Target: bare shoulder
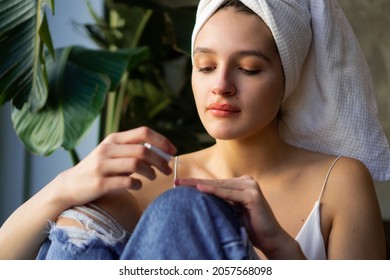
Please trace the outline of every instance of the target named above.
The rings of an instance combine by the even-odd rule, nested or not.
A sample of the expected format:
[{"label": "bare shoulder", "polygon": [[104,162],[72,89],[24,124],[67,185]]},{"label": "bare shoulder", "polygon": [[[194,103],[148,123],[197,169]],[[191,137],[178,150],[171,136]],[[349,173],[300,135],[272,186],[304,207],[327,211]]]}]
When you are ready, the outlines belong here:
[{"label": "bare shoulder", "polygon": [[383,232],[383,223],[373,181],[370,172],[363,163],[355,159],[343,157],[339,159],[333,168],[330,174],[325,193],[322,201],[323,207],[323,218],[331,221],[331,227],[329,231],[328,242],[328,254],[329,258],[340,259],[378,259],[384,257],[385,242]]},{"label": "bare shoulder", "polygon": [[335,164],[329,177],[328,185],[334,187],[331,187],[337,195],[348,195],[349,197],[354,196],[359,196],[364,193],[369,195],[369,193],[373,194],[375,190],[373,180],[369,171],[365,165],[360,161],[356,159],[345,157],[340,157]]},{"label": "bare shoulder", "polygon": [[[328,205],[329,209],[333,209],[336,214],[340,208],[352,209],[357,209],[360,207],[377,208],[377,199],[373,180],[369,171],[365,165],[360,161],[356,159],[345,157],[340,157],[334,162],[334,166],[330,170],[328,180],[326,184],[326,188],[322,201]],[[340,211],[340,213],[345,213],[344,211]]]},{"label": "bare shoulder", "polygon": [[342,192],[350,193],[352,191],[358,191],[360,188],[365,189],[373,189],[373,181],[370,173],[366,166],[360,161],[356,159],[348,157],[330,155],[301,150],[296,157],[305,158],[301,160],[302,164],[297,164],[297,166],[304,167],[309,170],[311,166],[313,171],[317,171],[321,174],[325,174],[329,175],[327,183],[328,187],[333,185],[337,186],[337,190],[335,190],[337,194],[342,194]]}]

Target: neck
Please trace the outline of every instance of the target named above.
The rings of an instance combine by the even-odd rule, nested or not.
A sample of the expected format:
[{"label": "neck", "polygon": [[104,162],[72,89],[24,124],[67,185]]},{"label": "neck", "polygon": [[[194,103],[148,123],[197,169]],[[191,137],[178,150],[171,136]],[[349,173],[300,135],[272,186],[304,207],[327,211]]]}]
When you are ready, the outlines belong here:
[{"label": "neck", "polygon": [[254,178],[258,178],[266,176],[266,174],[272,174],[277,172],[281,167],[282,160],[289,146],[282,141],[277,133],[269,135],[253,136],[247,138],[232,140],[217,140],[212,153],[211,159],[213,166],[215,166],[220,176],[227,178],[237,177],[245,175],[249,175]]}]

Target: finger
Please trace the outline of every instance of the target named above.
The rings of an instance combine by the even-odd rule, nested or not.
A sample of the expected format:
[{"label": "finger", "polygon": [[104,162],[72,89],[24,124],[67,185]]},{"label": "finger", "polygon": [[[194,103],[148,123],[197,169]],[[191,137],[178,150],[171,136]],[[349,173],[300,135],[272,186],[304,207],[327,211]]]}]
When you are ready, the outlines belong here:
[{"label": "finger", "polygon": [[196,188],[201,191],[207,193],[212,194],[220,198],[238,203],[242,203],[244,200],[244,195],[245,195],[242,189],[237,188],[233,186],[225,187],[227,186],[223,187],[216,185],[214,185],[204,184],[201,183],[196,185]]},{"label": "finger", "polygon": [[171,174],[172,170],[167,160],[161,157],[157,154],[143,146],[139,144],[126,144],[120,145],[112,143],[103,143],[97,152],[102,154],[102,158],[132,158],[137,159],[143,161],[148,164],[155,167],[163,173],[167,175]]},{"label": "finger", "polygon": [[[212,180],[213,182],[214,180],[201,179],[193,178],[179,178],[175,180],[175,185],[188,186],[195,186],[199,184],[212,184]],[[215,182],[214,183],[215,185]]]},{"label": "finger", "polygon": [[137,144],[147,142],[157,147],[166,153],[174,155],[177,151],[176,147],[164,136],[151,129],[147,127],[140,127],[135,129],[111,134],[105,138],[104,142],[109,142],[121,144]]},{"label": "finger", "polygon": [[235,179],[207,179],[187,178],[180,178],[175,180],[175,185],[191,186],[206,185],[211,187],[212,186],[216,186],[220,188],[228,188],[226,189],[232,188],[236,189],[237,188],[242,188],[242,185],[239,180]]},{"label": "finger", "polygon": [[120,158],[118,159],[112,159],[107,161],[102,171],[104,175],[109,176],[122,175],[126,175],[128,176],[134,173],[139,174],[153,181],[156,177],[156,174],[153,168],[148,164],[144,161],[133,158]]},{"label": "finger", "polygon": [[115,176],[113,177],[109,177],[105,178],[104,186],[107,192],[116,190],[121,189],[132,189],[137,190],[141,188],[142,188],[142,181],[138,179],[134,178],[130,176]]},{"label": "finger", "polygon": [[194,179],[185,179],[177,178],[179,179],[175,179],[174,184],[176,186],[190,186],[195,187],[199,182],[200,184],[200,180]]},{"label": "finger", "polygon": [[212,194],[216,196],[225,200],[229,200],[235,202],[242,202],[242,189],[238,183],[237,185],[237,180],[232,179],[222,180],[213,180],[190,178],[186,178],[180,179],[175,180],[175,186],[190,186],[195,187],[199,190],[206,193]]}]

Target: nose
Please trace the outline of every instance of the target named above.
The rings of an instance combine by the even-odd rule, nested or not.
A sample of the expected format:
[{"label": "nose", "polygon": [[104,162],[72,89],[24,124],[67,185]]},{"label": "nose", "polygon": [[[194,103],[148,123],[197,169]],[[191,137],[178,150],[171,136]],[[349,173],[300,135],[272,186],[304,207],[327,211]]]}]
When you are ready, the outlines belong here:
[{"label": "nose", "polygon": [[234,85],[233,81],[229,73],[226,69],[220,69],[216,75],[216,79],[211,89],[212,93],[217,95],[230,96],[234,96],[236,93],[236,89]]}]

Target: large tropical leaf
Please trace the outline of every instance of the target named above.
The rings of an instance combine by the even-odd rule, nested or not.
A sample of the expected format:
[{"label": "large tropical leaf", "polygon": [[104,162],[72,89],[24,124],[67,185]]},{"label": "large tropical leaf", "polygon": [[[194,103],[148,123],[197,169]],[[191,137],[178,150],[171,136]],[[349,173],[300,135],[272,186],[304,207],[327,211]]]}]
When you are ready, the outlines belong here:
[{"label": "large tropical leaf", "polygon": [[74,149],[100,112],[104,104],[106,94],[117,86],[122,76],[128,69],[129,64],[133,65],[147,54],[147,49],[131,49],[114,52],[86,49],[79,47],[68,47],[56,51],[56,58],[55,62],[50,56],[46,56],[49,85],[48,100],[43,108],[36,112],[32,111],[28,102],[20,109],[13,107],[12,117],[16,133],[30,151],[38,155],[48,155],[62,146],[66,150]]},{"label": "large tropical leaf", "polygon": [[[44,43],[51,45],[51,40],[45,23],[44,29],[40,30],[45,17],[44,8],[45,4],[49,4],[53,8],[54,4],[54,0],[2,0],[0,3],[0,66],[0,106],[14,98],[14,105],[20,108],[28,101],[30,109],[35,111],[44,106],[47,98],[47,83],[44,64],[40,59],[42,57],[43,45]],[[41,40],[40,34],[45,37],[45,42]]]}]

